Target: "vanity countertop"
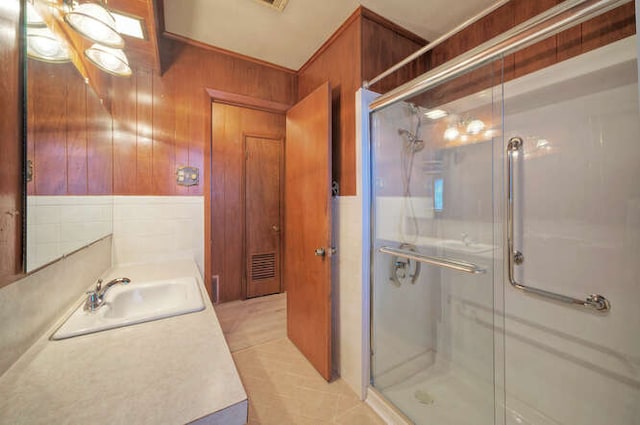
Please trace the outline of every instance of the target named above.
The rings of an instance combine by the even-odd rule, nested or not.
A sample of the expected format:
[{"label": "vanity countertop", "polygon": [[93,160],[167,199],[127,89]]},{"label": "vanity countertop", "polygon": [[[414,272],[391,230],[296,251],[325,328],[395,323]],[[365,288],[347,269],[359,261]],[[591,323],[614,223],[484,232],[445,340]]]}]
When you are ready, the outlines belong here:
[{"label": "vanity countertop", "polygon": [[167,279],[184,276],[197,276],[206,306],[203,311],[52,342],[49,337],[80,302],[76,304],[11,367],[0,379],[0,424],[49,424],[53,423],[86,424],[181,424],[193,422],[200,424],[244,424],[247,416],[247,396],[242,385],[213,308],[207,297],[196,265],[191,259],[158,264],[127,266],[112,269],[103,276],[105,280],[123,276],[136,280]]}]

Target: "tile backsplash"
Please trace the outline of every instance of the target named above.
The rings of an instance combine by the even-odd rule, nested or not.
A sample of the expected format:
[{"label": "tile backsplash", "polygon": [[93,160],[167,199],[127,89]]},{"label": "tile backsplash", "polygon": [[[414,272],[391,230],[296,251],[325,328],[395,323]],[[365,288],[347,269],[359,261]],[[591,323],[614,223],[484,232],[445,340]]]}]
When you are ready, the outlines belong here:
[{"label": "tile backsplash", "polygon": [[189,258],[195,260],[202,274],[204,270],[204,196],[115,196],[113,230],[114,235],[113,256],[113,264],[156,262],[171,259]]},{"label": "tile backsplash", "polygon": [[27,196],[27,271],[33,270],[103,237],[112,233],[112,218],[113,196]]}]

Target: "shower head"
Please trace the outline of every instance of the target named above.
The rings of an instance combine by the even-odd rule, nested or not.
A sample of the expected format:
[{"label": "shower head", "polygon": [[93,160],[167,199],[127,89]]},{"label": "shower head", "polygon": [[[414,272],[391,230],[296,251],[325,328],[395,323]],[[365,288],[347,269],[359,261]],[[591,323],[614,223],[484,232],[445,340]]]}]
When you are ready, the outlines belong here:
[{"label": "shower head", "polygon": [[420,107],[413,103],[408,103],[408,105],[409,109],[412,114],[418,114],[420,111]]},{"label": "shower head", "polygon": [[420,139],[417,139],[415,135],[411,132],[408,130],[401,128],[398,129],[398,134],[402,136],[406,136],[407,141],[408,143],[411,147],[414,152],[418,152],[424,148],[424,141]]},{"label": "shower head", "polygon": [[411,141],[415,140],[415,136],[408,130],[401,128],[398,129],[398,134],[402,136],[406,135],[409,140],[410,141]]}]

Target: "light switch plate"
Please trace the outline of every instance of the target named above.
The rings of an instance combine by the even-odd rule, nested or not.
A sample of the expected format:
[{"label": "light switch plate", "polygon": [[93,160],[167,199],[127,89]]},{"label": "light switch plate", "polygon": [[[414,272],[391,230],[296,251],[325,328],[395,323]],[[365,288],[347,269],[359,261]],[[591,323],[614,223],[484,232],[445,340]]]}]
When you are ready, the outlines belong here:
[{"label": "light switch plate", "polygon": [[182,166],[177,168],[176,175],[176,180],[178,185],[185,186],[193,186],[199,184],[199,169],[195,167]]}]

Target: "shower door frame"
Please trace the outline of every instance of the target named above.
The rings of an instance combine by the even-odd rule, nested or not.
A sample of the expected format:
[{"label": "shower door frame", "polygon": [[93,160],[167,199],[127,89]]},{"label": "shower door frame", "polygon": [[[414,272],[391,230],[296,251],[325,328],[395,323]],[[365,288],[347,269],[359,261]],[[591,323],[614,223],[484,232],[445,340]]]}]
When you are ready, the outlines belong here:
[{"label": "shower door frame", "polygon": [[361,206],[362,240],[361,263],[362,276],[361,283],[362,320],[361,353],[361,385],[358,396],[370,406],[386,423],[396,425],[411,424],[410,419],[403,414],[371,385],[371,363],[373,322],[372,297],[372,281],[374,274],[373,268],[374,264],[373,259],[374,255],[372,242],[374,211],[373,182],[374,168],[372,158],[371,135],[371,116],[370,105],[382,95],[365,88],[361,88],[355,93],[356,101],[356,149],[357,185],[357,193],[361,194]]}]

